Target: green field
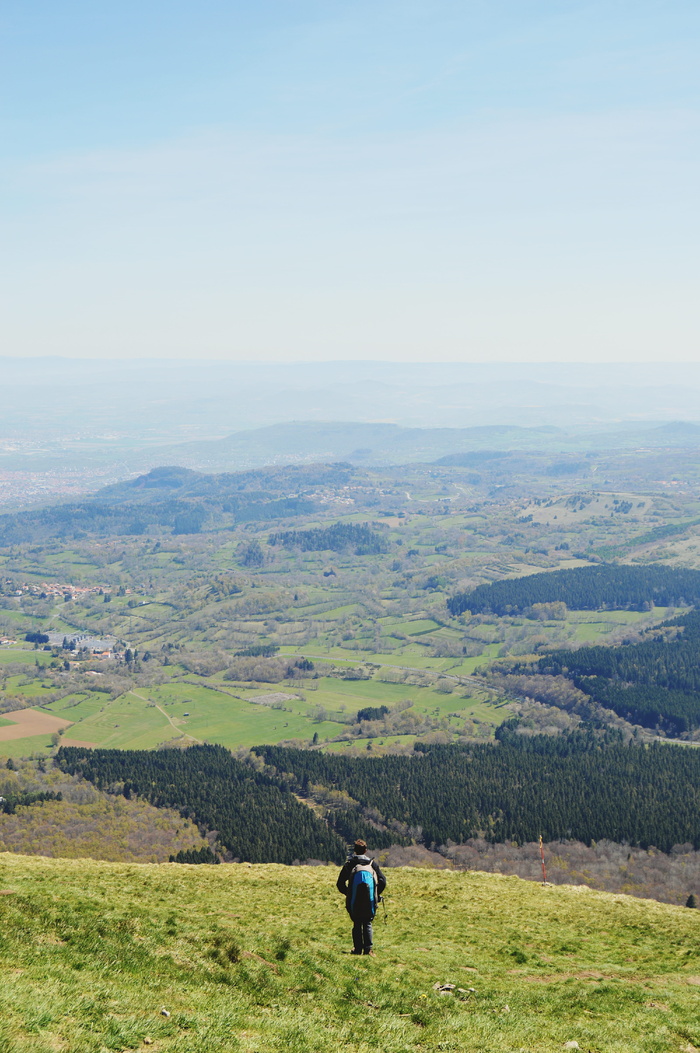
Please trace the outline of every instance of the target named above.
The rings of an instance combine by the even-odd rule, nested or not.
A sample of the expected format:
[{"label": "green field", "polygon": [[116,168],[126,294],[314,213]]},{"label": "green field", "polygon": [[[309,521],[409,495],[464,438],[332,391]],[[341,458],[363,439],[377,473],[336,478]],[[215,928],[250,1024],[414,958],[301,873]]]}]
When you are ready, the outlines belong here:
[{"label": "green field", "polygon": [[[468,733],[487,737],[507,715],[489,701],[488,693],[466,678],[509,650],[502,641],[511,631],[526,640],[565,638],[582,644],[603,641],[614,631],[663,620],[672,612],[662,607],[647,613],[627,611],[568,611],[565,621],[533,622],[517,617],[477,626],[469,644],[483,638],[478,656],[440,656],[432,652],[439,640],[461,644],[459,628],[442,626],[427,617],[399,618],[388,616],[375,620],[389,651],[360,650],[328,641],[323,634],[302,647],[282,643],[279,655],[334,663],[338,669],[361,666],[373,672],[370,680],[346,680],[324,677],[271,684],[225,682],[222,673],[196,678],[175,662],[168,667],[169,683],[134,687],[116,698],[99,691],[72,692],[45,707],[50,711],[74,722],[67,737],[109,748],[153,748],[165,742],[216,742],[231,748],[293,740],[344,749],[348,747],[331,741],[348,733],[348,718],[366,705],[394,707],[410,699],[414,713],[430,715],[448,735],[464,734],[463,721],[470,721]],[[43,668],[51,661],[52,653],[27,647],[0,649],[0,664],[19,663],[27,666],[27,674],[5,677],[5,694],[24,697],[38,706],[60,682],[31,678],[37,661]],[[35,737],[0,745],[0,755],[20,756],[48,746],[48,736]],[[126,597],[117,597],[109,606],[111,614],[121,611],[130,622],[136,611],[155,611],[171,616],[174,610],[170,604],[150,603],[143,607],[126,608]],[[422,673],[446,677],[454,691],[447,693],[390,680],[420,677]],[[334,619],[356,618],[363,605],[347,604],[330,608],[324,604],[323,612],[310,615],[334,624]],[[418,736],[399,729],[375,736],[373,748],[412,744]],[[283,709],[252,703],[254,695],[295,695],[284,702]],[[256,633],[260,622],[241,622],[241,631]],[[398,640],[390,633],[399,632],[410,640]],[[176,620],[164,634],[171,637]],[[294,608],[294,619],[301,618],[300,610]]]},{"label": "green field", "polygon": [[[698,912],[576,887],[547,887],[499,875],[402,869],[388,871],[387,920],[375,922],[375,958],[356,960],[348,954],[350,930],[343,902],[335,889],[336,868],[229,865],[211,867],[124,864],[0,855],[0,941],[5,982],[0,987],[0,1048],[6,1053],[95,1053],[148,1047],[170,1053],[295,1053],[466,1051],[482,1053],[551,1053],[574,1041],[581,1050],[610,1053],[680,1053],[700,1046]],[[455,987],[443,995],[434,987],[450,983]]]},{"label": "green field", "polygon": [[[6,582],[0,589],[2,633],[17,639],[17,646],[0,646],[0,687],[4,697],[23,699],[74,722],[67,736],[109,747],[154,747],[164,742],[217,742],[233,748],[290,740],[323,746],[348,733],[349,719],[359,708],[412,702],[414,714],[427,716],[422,728],[408,735],[405,725],[388,724],[383,744],[375,734],[373,748],[409,743],[433,733],[464,739],[488,737],[508,713],[494,707],[474,674],[501,657],[536,658],[548,648],[617,642],[623,634],[665,619],[670,611],[568,611],[562,620],[540,621],[520,616],[450,617],[446,601],[456,590],[506,577],[587,564],[571,552],[641,531],[631,518],[599,523],[578,514],[548,524],[550,500],[569,502],[568,484],[542,477],[530,496],[485,502],[481,514],[474,514],[472,486],[458,485],[459,470],[430,468],[358,470],[362,482],[349,511],[345,489],[335,495],[343,501],[281,523],[230,521],[194,535],[88,536],[17,544],[0,555]],[[332,523],[367,523],[381,535],[387,551],[367,556],[355,551],[302,551],[268,543],[275,529],[324,527]],[[128,664],[27,645],[24,634],[41,628],[110,637],[139,660]],[[371,680],[286,678],[286,669],[252,671],[240,664],[262,643],[280,658],[309,658],[321,673],[359,667]],[[300,695],[276,709],[249,701],[255,693]],[[654,511],[654,523],[680,513],[647,494],[644,513]],[[34,738],[0,748],[0,754],[34,750]],[[262,560],[251,565],[242,556],[254,541]],[[67,586],[55,595],[40,592],[43,581]],[[68,585],[83,583],[96,591],[71,595]],[[453,692],[434,691],[439,677]],[[293,479],[277,485],[297,491]],[[81,669],[103,674],[91,680]],[[697,516],[693,498],[686,514]]]},{"label": "green field", "polygon": [[38,754],[48,755],[48,751],[52,748],[52,736],[47,734],[5,741],[0,741],[0,759],[29,757]]},{"label": "green field", "polygon": [[667,619],[670,613],[680,614],[680,610],[659,607],[655,607],[652,612],[646,613],[631,611],[607,611],[603,612],[585,611],[567,611],[567,623],[573,626],[575,630],[574,641],[579,644],[592,644],[605,641],[605,637],[612,631],[627,627],[632,628],[638,624],[651,618],[658,622]]},{"label": "green field", "polygon": [[19,663],[34,666],[37,660],[43,665],[48,665],[51,659],[51,655],[46,652],[33,650],[29,648],[21,648],[15,647],[11,648],[3,646],[0,650],[0,665],[4,665],[14,663]]},{"label": "green field", "polygon": [[[93,743],[106,748],[151,748],[181,736],[231,747],[246,747],[298,738],[308,741],[316,734],[321,743],[348,730],[348,722],[333,719],[333,714],[350,716],[368,705],[392,707],[408,699],[417,713],[444,717],[453,714],[494,726],[504,718],[502,712],[490,703],[483,692],[464,698],[459,690],[451,694],[404,684],[387,683],[380,680],[348,681],[332,678],[320,678],[312,681],[296,681],[289,685],[232,685],[219,682],[207,686],[180,679],[158,687],[137,688],[112,701],[106,694],[70,695],[42,707],[47,711],[75,722],[66,734],[70,738]],[[282,702],[283,710],[256,703],[253,699],[277,694],[290,696]],[[319,706],[328,711],[329,719],[318,719]],[[0,743],[0,755],[5,753],[5,744]]]}]

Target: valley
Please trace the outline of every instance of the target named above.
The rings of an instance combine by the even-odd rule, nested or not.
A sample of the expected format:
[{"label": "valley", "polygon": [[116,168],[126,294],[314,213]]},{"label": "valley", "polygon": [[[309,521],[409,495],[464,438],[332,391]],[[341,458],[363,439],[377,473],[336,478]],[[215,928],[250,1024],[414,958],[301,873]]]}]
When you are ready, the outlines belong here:
[{"label": "valley", "polygon": [[[692,555],[700,527],[700,505],[692,484],[694,459],[690,450],[676,459],[682,482],[673,493],[649,483],[658,454],[650,454],[644,488],[614,486],[614,452],[597,489],[571,487],[584,462],[575,460],[573,472],[551,471],[551,455],[491,454],[462,462],[367,469],[341,463],[268,468],[214,475],[166,467],[106,488],[83,501],[0,516],[0,683],[0,753],[30,787],[63,778],[67,756],[169,749],[223,747],[232,753],[253,796],[260,765],[284,797],[292,785],[303,806],[330,826],[339,840],[317,854],[332,859],[360,831],[390,858],[453,866],[451,842],[563,840],[589,845],[603,837],[651,853],[685,844],[690,854],[685,876],[668,866],[664,880],[644,863],[633,890],[682,904],[695,887],[695,856],[700,849],[692,803],[674,828],[658,813],[634,821],[616,808],[595,829],[571,799],[547,813],[523,813],[522,825],[503,826],[499,815],[515,806],[506,782],[457,835],[443,815],[427,836],[427,801],[410,816],[382,806],[382,796],[338,781],[329,768],[309,790],[290,759],[298,749],[357,764],[393,757],[413,765],[428,754],[457,750],[437,779],[442,786],[459,757],[510,757],[524,779],[530,754],[559,741],[572,757],[593,748],[601,774],[619,746],[640,751],[662,742],[665,792],[694,801],[694,758],[687,772],[673,746],[700,743],[700,690],[693,680],[699,571]],[[166,805],[193,819],[221,859],[250,857],[235,825],[224,839],[220,821],[192,801],[172,798]],[[624,888],[623,867],[606,876],[591,856],[586,882],[598,887]],[[315,851],[301,844],[253,855],[260,862],[311,858]],[[675,664],[664,680],[645,660],[660,643]],[[123,780],[99,778],[96,787],[109,801],[123,797]],[[605,664],[625,658],[626,681],[611,680]],[[19,802],[14,814],[31,818],[50,805]],[[290,751],[280,768],[264,751],[274,746]],[[17,844],[16,818],[5,842],[0,814],[0,845]],[[61,802],[52,802],[53,821],[61,828]],[[84,779],[81,761],[72,778]]]}]

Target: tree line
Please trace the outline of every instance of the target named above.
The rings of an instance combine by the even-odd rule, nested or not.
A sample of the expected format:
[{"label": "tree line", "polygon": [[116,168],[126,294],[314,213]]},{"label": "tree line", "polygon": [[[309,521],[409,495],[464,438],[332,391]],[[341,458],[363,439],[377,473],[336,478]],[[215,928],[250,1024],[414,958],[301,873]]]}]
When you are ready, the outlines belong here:
[{"label": "tree line", "polygon": [[422,839],[427,846],[463,842],[476,836],[491,842],[525,842],[537,840],[577,839],[587,844],[604,839],[668,851],[674,844],[689,843],[700,848],[700,752],[659,744],[648,747],[623,744],[610,732],[607,742],[592,731],[560,737],[519,735],[505,728],[498,745],[434,746],[413,757],[395,756],[360,758],[274,746],[259,747],[256,751],[276,773],[292,779],[291,787],[300,790],[305,780],[345,793],[365,809],[374,809],[384,820],[422,829]]},{"label": "tree line", "polygon": [[474,613],[491,613],[501,616],[525,613],[532,605],[559,602],[574,610],[642,610],[657,606],[690,606],[700,602],[700,571],[659,565],[631,566],[601,564],[567,570],[546,572],[479,585],[470,592],[457,593],[447,600],[449,613],[456,617],[468,610]]},{"label": "tree line", "polygon": [[339,836],[294,796],[282,782],[235,759],[223,746],[204,745],[182,750],[143,751],[93,750],[77,747],[61,747],[55,760],[63,770],[71,774],[79,773],[101,790],[116,789],[127,797],[140,796],[155,806],[173,808],[203,829],[218,831],[218,840],[232,857],[255,863],[274,862],[287,864],[309,858],[341,862],[345,859],[345,846]]},{"label": "tree line", "polygon": [[564,674],[579,688],[595,700],[632,722],[649,727],[659,726],[674,733],[688,732],[700,726],[700,612],[692,611],[667,623],[663,632],[655,631],[650,638],[639,643],[614,647],[596,646],[554,651],[539,659],[535,666],[522,665],[518,671],[554,675]]},{"label": "tree line", "polygon": [[14,815],[18,806],[22,807],[37,803],[49,801],[62,801],[62,792],[45,791],[35,792],[23,791],[25,792],[14,793],[0,799],[0,812],[10,815]]},{"label": "tree line", "polygon": [[[276,746],[259,747],[255,751],[266,764],[262,772],[234,758],[221,746],[195,746],[186,750],[144,751],[94,750],[64,746],[56,757],[64,771],[81,774],[99,788],[142,797],[156,806],[174,808],[205,830],[214,830],[230,857],[254,862],[290,862],[311,858],[340,862],[345,858],[345,845],[360,835],[376,849],[418,840],[430,847],[462,843],[477,836],[493,843],[572,839],[588,844],[605,839],[669,852],[676,843],[700,848],[700,752],[666,745],[624,745],[617,732],[602,733],[590,729],[559,737],[520,734],[511,720],[500,728],[498,743],[424,747],[413,756],[352,757]],[[323,802],[324,792],[330,804],[325,822],[296,798],[305,794]]]}]

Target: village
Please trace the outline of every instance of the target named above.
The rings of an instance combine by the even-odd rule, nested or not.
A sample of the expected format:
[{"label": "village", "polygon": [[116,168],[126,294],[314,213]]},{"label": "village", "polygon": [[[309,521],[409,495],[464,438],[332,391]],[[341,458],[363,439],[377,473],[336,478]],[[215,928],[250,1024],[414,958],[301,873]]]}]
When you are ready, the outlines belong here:
[{"label": "village", "polygon": [[[43,599],[51,597],[59,599],[71,599],[90,594],[105,595],[111,595],[111,586],[101,585],[82,586],[71,583],[49,582],[36,583],[24,582],[19,583],[7,577],[2,584],[4,593],[18,597],[27,594]],[[122,594],[127,594],[131,591],[125,588]]]}]

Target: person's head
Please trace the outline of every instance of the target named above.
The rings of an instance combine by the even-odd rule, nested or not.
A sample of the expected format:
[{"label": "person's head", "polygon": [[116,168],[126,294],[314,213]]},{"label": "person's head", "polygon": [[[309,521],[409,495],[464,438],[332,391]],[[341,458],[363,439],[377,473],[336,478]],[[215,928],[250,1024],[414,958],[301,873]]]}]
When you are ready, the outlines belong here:
[{"label": "person's head", "polygon": [[364,840],[358,839],[354,844],[354,851],[356,856],[362,856],[366,854],[367,850],[367,845]]}]

